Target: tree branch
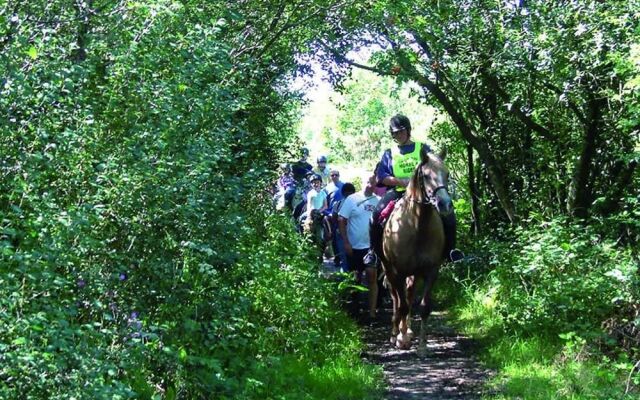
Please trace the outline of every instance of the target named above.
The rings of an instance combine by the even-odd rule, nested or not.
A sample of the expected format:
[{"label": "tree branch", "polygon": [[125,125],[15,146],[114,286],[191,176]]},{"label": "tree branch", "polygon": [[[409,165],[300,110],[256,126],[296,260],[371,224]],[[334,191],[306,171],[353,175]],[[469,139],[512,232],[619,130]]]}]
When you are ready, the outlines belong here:
[{"label": "tree branch", "polygon": [[430,47],[424,38],[416,31],[412,29],[407,30],[413,37],[416,42],[422,49],[430,60],[433,60],[433,54]]},{"label": "tree branch", "polygon": [[373,72],[382,76],[388,76],[393,75],[390,73],[377,68],[359,63],[349,59],[345,56],[340,53],[336,50],[332,48],[322,40],[319,41],[323,48],[333,55],[335,59],[339,62],[344,63],[353,67]]},{"label": "tree branch", "polygon": [[483,74],[487,82],[506,103],[510,103],[512,106],[507,108],[509,112],[516,116],[526,127],[538,133],[547,140],[554,140],[557,138],[553,133],[543,126],[534,121],[531,117],[524,112],[521,107],[519,101],[512,101],[510,96],[501,86],[496,77],[485,72]]},{"label": "tree branch", "polygon": [[486,141],[475,134],[473,129],[460,111],[438,85],[419,72],[411,62],[406,57],[395,42],[390,41],[394,52],[401,66],[409,75],[409,76],[425,90],[434,95],[437,100],[449,115],[458,128],[462,136],[478,153],[483,163],[486,165],[490,180],[503,210],[512,224],[517,220],[516,213],[507,189],[504,175],[498,161],[494,157]]},{"label": "tree branch", "polygon": [[295,22],[291,22],[287,21],[283,26],[265,45],[262,49],[256,56],[257,59],[261,58],[274,43],[288,30],[292,28],[298,27],[320,14],[331,10],[342,5],[346,4],[346,2],[339,2],[334,4],[327,7],[320,7],[315,11]]},{"label": "tree branch", "polygon": [[[567,103],[568,107],[572,110],[578,119],[583,125],[587,125],[587,119],[580,109],[577,104],[568,99],[567,98]],[[547,81],[541,81],[541,87],[546,88],[559,95],[563,95],[563,91],[559,88]]]}]

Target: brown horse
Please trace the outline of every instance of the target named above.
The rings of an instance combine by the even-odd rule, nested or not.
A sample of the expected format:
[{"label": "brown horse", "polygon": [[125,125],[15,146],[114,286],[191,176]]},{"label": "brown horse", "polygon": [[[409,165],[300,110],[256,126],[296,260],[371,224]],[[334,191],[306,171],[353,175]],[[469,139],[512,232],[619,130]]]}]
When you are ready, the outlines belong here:
[{"label": "brown horse", "polygon": [[421,280],[425,281],[420,310],[421,319],[418,351],[422,353],[426,352],[426,321],[432,310],[431,301],[431,291],[438,274],[438,270],[444,259],[445,238],[441,217],[453,212],[451,200],[447,190],[449,172],[443,162],[446,154],[442,153],[438,156],[422,151],[421,162],[416,168],[411,178],[404,198],[397,203],[384,228],[382,263],[390,289],[393,302],[392,335],[391,340],[399,348],[408,350],[413,333],[410,328],[410,315],[417,281]]}]

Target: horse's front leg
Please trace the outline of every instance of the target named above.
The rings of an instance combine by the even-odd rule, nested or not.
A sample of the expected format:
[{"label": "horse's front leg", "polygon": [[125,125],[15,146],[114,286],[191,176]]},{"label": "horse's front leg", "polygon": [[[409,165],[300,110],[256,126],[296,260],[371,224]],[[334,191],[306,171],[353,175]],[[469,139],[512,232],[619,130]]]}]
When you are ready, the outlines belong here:
[{"label": "horse's front leg", "polygon": [[412,306],[414,301],[416,288],[416,281],[415,276],[410,276],[406,278],[407,298],[408,309],[409,308],[406,320],[407,328],[407,334],[410,341],[413,337],[414,333],[411,328],[412,318]]},{"label": "horse's front leg", "polygon": [[399,332],[399,322],[398,315],[399,302],[397,290],[392,285],[389,291],[392,299],[392,307],[393,311],[392,320],[392,331],[390,341],[391,344],[395,344],[397,336]]},{"label": "horse's front leg", "polygon": [[409,305],[407,301],[407,293],[404,279],[400,279],[400,285],[397,291],[398,303],[397,314],[394,318],[398,324],[399,332],[396,337],[396,347],[403,349],[408,349],[410,346],[411,336],[409,333],[409,329],[407,319],[409,312]]},{"label": "horse's front leg", "polygon": [[386,268],[384,261],[383,263],[383,267],[385,271],[385,282],[389,289],[392,300],[393,313],[392,320],[392,331],[390,341],[392,344],[396,344],[396,338],[400,331],[399,327],[400,319],[399,309],[400,307],[400,294],[399,290],[402,285],[403,287],[403,280],[398,278],[396,274],[392,271]]},{"label": "horse's front leg", "polygon": [[438,266],[433,268],[429,269],[425,278],[425,286],[420,305],[420,315],[421,319],[420,324],[420,329],[418,349],[418,354],[423,356],[427,354],[426,326],[428,318],[432,311],[431,291],[438,275]]}]

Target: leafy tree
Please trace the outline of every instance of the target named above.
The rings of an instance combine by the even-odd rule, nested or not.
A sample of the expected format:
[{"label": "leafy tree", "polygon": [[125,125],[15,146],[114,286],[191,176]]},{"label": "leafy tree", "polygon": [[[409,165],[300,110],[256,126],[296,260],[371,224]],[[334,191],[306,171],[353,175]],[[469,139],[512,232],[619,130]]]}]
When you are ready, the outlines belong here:
[{"label": "leafy tree", "polygon": [[[560,8],[547,2],[443,1],[421,4],[405,1],[376,2],[370,11],[363,12],[364,3],[359,2],[332,16],[333,30],[318,46],[339,65],[365,68],[379,74],[417,82],[424,90],[425,96],[448,114],[463,138],[478,154],[491,189],[505,215],[512,221],[540,207],[552,214],[565,212],[581,216],[588,215],[596,198],[603,197],[611,204],[619,194],[599,178],[618,181],[626,188],[635,170],[637,133],[630,125],[622,130],[616,121],[629,119],[617,93],[634,75],[627,69],[615,69],[615,60],[628,60],[637,25],[637,6],[634,2],[568,2]],[[346,57],[348,50],[364,44],[381,47],[371,65],[363,65]],[[334,69],[339,78],[341,70],[339,66]],[[607,151],[598,151],[606,145]]]},{"label": "leafy tree", "polygon": [[[332,295],[331,289],[316,282],[305,286],[320,305],[313,312],[299,305],[281,313],[261,309],[263,301],[252,301],[246,287],[264,290],[277,273],[284,281],[314,278],[304,246],[272,247],[273,252],[291,251],[297,261],[285,272],[275,260],[243,264],[267,236],[264,188],[272,177],[273,166],[296,133],[290,121],[296,110],[297,98],[286,90],[285,79],[295,68],[294,48],[303,48],[312,32],[300,28],[322,19],[321,14],[334,3],[318,1],[311,7],[286,2],[164,1],[127,2],[102,0],[79,1],[4,1],[0,11],[0,110],[0,332],[0,398],[210,398],[265,397],[251,385],[272,379],[273,371],[302,370],[294,377],[308,380],[302,387],[312,391],[311,366],[356,364],[357,342],[343,333],[348,321],[335,324],[334,306],[323,298]],[[290,329],[287,314],[309,319],[309,326],[289,331],[295,337],[303,337],[303,328],[313,332],[316,341],[289,340],[286,347],[270,348],[265,315],[275,316],[270,323],[278,330]],[[293,230],[282,227],[280,244],[297,239]],[[277,385],[283,394],[295,387],[287,377]],[[328,359],[311,351],[328,342]],[[279,293],[288,298],[299,293],[300,285]],[[251,269],[264,268],[255,275]]]},{"label": "leafy tree", "polygon": [[354,71],[353,75],[343,83],[340,92],[334,96],[334,101],[337,105],[338,110],[335,117],[335,126],[327,126],[323,132],[323,138],[332,154],[336,155],[338,159],[344,161],[370,164],[378,160],[383,150],[390,147],[392,143],[387,127],[389,118],[399,112],[410,116],[414,129],[413,134],[421,140],[427,140],[426,129],[435,120],[436,116],[433,109],[422,104],[418,98],[412,94],[412,89],[408,86],[397,86],[392,78],[381,78],[366,71]]}]

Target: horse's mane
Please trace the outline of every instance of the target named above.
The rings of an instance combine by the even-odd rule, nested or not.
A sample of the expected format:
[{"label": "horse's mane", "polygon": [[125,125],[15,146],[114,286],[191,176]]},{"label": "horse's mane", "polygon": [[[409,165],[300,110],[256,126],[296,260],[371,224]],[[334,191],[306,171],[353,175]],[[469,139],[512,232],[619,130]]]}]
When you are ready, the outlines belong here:
[{"label": "horse's mane", "polygon": [[422,161],[418,164],[413,173],[410,179],[410,182],[407,188],[407,196],[418,202],[423,203],[427,201],[424,197],[424,193],[421,189],[419,178],[420,180],[420,172],[423,167],[431,163],[443,163],[442,159],[438,156],[432,153],[422,153]]},{"label": "horse's mane", "polygon": [[410,179],[409,185],[407,187],[407,198],[410,198],[418,202],[422,202],[424,200],[424,196],[420,188],[420,181],[419,183],[420,171],[426,161],[421,161],[415,169]]}]

